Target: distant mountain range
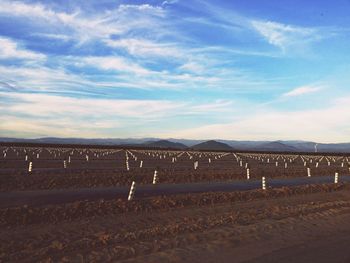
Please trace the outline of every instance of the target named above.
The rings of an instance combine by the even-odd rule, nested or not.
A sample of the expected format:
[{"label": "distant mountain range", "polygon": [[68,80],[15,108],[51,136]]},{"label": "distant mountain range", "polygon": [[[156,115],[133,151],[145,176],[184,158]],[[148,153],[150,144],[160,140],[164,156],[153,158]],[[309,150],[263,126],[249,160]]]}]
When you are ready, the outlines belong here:
[{"label": "distant mountain range", "polygon": [[91,145],[105,145],[111,146],[115,145],[124,146],[135,146],[159,148],[176,149],[183,150],[187,148],[197,150],[219,150],[264,151],[289,152],[315,152],[315,148],[319,152],[327,152],[350,153],[350,143],[338,143],[332,144],[318,143],[307,141],[247,141],[225,140],[209,140],[211,141],[202,140],[172,139],[162,140],[158,138],[140,138],[136,139],[132,138],[123,139],[113,138],[92,139],[74,138],[64,138],[48,137],[33,139],[10,138],[6,138],[0,138],[0,142],[30,143],[47,144],[68,144]]}]

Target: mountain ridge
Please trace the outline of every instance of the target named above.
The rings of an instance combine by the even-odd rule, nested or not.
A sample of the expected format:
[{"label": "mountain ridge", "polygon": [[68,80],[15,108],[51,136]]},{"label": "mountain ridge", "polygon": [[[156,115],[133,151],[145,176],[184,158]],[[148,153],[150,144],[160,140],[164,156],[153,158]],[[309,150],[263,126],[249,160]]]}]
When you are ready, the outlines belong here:
[{"label": "mountain ridge", "polygon": [[233,150],[233,148],[227,144],[213,140],[209,140],[209,141],[202,142],[198,144],[192,146],[189,148],[196,150]]},{"label": "mountain ridge", "polygon": [[[7,143],[27,143],[60,144],[96,145],[117,146],[147,146],[147,144],[155,144],[155,147],[165,148],[161,145],[159,147],[159,140],[163,145],[165,141],[169,142],[171,146],[166,148],[174,148],[172,143],[177,143],[190,148],[198,144],[215,140],[175,139],[177,138],[161,139],[153,137],[139,138],[69,138],[49,137],[45,137],[33,139],[18,138],[4,137],[0,137],[0,142]],[[215,142],[226,144],[235,150],[250,151],[261,151],[265,150],[278,151],[305,152],[315,152],[315,146],[317,143],[317,152],[327,152],[350,153],[350,143],[320,143],[309,141],[294,140],[258,141],[222,140],[218,138]]]}]

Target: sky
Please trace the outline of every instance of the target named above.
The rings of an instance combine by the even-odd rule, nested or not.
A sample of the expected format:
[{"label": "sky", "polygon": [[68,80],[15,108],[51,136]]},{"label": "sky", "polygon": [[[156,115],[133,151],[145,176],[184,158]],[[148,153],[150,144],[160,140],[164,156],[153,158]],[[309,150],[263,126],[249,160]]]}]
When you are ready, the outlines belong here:
[{"label": "sky", "polygon": [[350,0],[289,0],[267,0],[233,1],[215,0],[156,0],[150,1],[88,0],[67,1],[63,0],[0,0],[0,136],[30,138],[46,137],[123,138],[157,137],[162,138],[253,140],[307,140],[321,142],[350,142]]}]

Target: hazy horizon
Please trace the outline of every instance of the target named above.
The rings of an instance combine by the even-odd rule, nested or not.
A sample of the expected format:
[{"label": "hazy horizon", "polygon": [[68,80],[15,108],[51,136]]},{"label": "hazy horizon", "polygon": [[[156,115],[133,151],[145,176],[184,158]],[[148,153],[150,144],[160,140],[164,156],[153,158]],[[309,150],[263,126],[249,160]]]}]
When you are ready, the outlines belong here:
[{"label": "hazy horizon", "polygon": [[292,140],[312,141],[326,143],[343,143],[349,141],[350,127],[350,55],[350,1],[341,0],[336,3],[325,1],[252,1],[194,0],[96,1],[23,0],[19,1],[2,0],[0,7],[0,137],[36,138],[45,137],[90,138],[175,138],[207,140],[207,139],[263,141]]},{"label": "hazy horizon", "polygon": [[54,139],[61,139],[94,140],[145,140],[149,139],[154,140],[164,140],[187,141],[222,141],[253,142],[280,142],[278,141],[285,142],[302,142],[320,144],[345,144],[350,143],[350,141],[334,142],[315,141],[299,140],[293,140],[289,139],[283,140],[278,139],[274,140],[240,140],[232,139],[210,138],[187,138],[165,137],[154,137],[150,136],[146,137],[57,137],[53,136],[31,137],[6,137],[2,136],[1,138],[22,139],[26,140],[45,139],[53,138]]}]

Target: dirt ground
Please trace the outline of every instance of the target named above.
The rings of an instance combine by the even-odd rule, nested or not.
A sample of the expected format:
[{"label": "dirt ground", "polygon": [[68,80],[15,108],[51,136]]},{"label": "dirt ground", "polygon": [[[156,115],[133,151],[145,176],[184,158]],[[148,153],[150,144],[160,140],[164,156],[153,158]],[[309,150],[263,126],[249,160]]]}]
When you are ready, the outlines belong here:
[{"label": "dirt ground", "polygon": [[[259,179],[263,176],[270,178],[306,177],[308,167],[314,176],[334,175],[336,171],[341,175],[350,175],[350,164],[345,157],[329,157],[330,164],[321,156],[279,155],[274,154],[268,155],[262,155],[261,159],[256,159],[256,157],[242,154],[207,152],[194,152],[190,154],[176,151],[155,151],[151,152],[135,151],[130,151],[133,155],[129,154],[126,158],[126,150],[78,149],[52,148],[10,148],[0,147],[0,151],[6,151],[6,157],[0,154],[0,191],[59,189],[68,189],[119,186],[130,186],[133,180],[138,184],[151,184],[155,169],[158,173],[158,183],[172,183],[217,182],[237,180],[246,180],[246,167],[250,169],[250,179],[255,180]],[[32,172],[28,172],[29,161],[32,162]],[[197,160],[199,167],[194,170],[194,164]],[[129,170],[126,169],[126,159],[128,157]],[[140,169],[140,161],[144,163]],[[85,156],[89,157],[88,162]],[[175,157],[176,161],[172,162]]]},{"label": "dirt ground", "polygon": [[[172,208],[161,205],[146,209],[147,205],[135,206],[131,209],[122,209],[105,212],[104,205],[92,208],[83,204],[71,204],[91,212],[77,216],[73,215],[55,219],[41,216],[41,221],[11,220],[0,227],[0,262],[178,262],[349,262],[350,253],[347,249],[350,239],[350,189],[347,185],[335,188],[330,186],[305,192],[305,186],[303,191],[254,195],[250,194],[245,200],[241,195],[241,200],[224,199],[210,205],[198,202],[175,203],[174,198],[166,201],[174,204]],[[34,209],[22,208],[30,214],[39,214],[50,208],[44,207]],[[108,202],[109,207],[122,201]],[[23,211],[16,216],[25,218]],[[6,214],[2,213],[0,217],[9,216],[9,210]],[[68,205],[59,213],[69,209]],[[209,197],[201,194],[200,199]]]},{"label": "dirt ground", "polygon": [[[210,192],[198,194],[185,194],[170,196],[158,196],[128,201],[124,198],[89,201],[85,199],[76,202],[68,201],[54,205],[43,202],[33,207],[29,201],[21,206],[0,206],[0,262],[184,262],[244,262],[248,263],[271,262],[350,262],[350,185],[341,182],[324,185],[313,185],[238,192]],[[279,154],[245,154],[206,152],[152,151],[97,149],[69,149],[57,147],[56,148],[2,147],[0,157],[0,192],[31,190],[75,189],[114,186],[129,186],[133,180],[138,184],[152,184],[155,169],[158,173],[158,183],[184,183],[241,180],[247,180],[247,168],[250,168],[250,179],[306,177],[306,169],[310,168],[313,175],[323,176],[338,173],[342,176],[349,176],[350,165],[348,156],[322,156]],[[28,172],[29,162],[33,163],[33,170]],[[194,162],[200,165],[194,170]]]}]

